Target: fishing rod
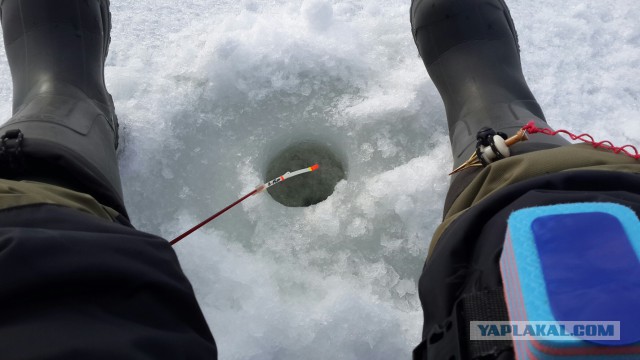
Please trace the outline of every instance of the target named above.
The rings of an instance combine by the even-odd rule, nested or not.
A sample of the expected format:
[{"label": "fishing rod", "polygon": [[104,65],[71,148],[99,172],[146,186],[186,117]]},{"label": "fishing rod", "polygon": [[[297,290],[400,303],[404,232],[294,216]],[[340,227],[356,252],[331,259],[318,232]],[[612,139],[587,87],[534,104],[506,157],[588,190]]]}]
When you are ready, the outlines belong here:
[{"label": "fishing rod", "polygon": [[252,191],[226,207],[203,221],[188,230],[174,239],[170,241],[170,245],[174,245],[200,228],[218,217],[230,209],[252,196],[260,193],[271,187],[288,179],[305,173],[312,172],[319,169],[319,164],[312,165],[313,166],[292,172],[288,172],[264,184],[259,185]]}]

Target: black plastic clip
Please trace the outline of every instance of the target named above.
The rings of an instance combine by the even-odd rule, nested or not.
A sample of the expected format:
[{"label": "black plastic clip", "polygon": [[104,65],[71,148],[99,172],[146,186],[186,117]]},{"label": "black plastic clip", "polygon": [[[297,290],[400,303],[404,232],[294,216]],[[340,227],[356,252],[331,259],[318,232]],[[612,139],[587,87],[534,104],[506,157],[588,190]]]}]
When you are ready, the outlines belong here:
[{"label": "black plastic clip", "polygon": [[0,162],[4,167],[14,171],[24,169],[24,161],[22,151],[24,136],[20,129],[7,130],[4,135],[0,136]]},{"label": "black plastic clip", "polygon": [[490,162],[500,160],[506,158],[499,150],[495,144],[494,136],[498,135],[507,141],[508,136],[502,132],[496,132],[493,128],[483,127],[478,131],[477,135],[476,154],[477,158],[481,161],[482,165],[486,167],[490,163],[483,155],[483,147],[490,147],[497,157]]}]

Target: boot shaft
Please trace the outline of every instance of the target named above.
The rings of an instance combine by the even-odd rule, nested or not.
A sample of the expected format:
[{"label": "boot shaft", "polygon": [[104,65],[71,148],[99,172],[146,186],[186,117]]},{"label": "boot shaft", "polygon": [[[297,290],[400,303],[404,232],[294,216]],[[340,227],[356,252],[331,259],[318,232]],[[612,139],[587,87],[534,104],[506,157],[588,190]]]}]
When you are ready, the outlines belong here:
[{"label": "boot shaft", "polygon": [[[522,71],[517,34],[508,8],[503,0],[413,0],[411,8],[411,20],[413,36],[428,73],[440,93],[445,106],[455,168],[464,162],[475,151],[476,135],[481,128],[488,127],[511,135],[531,120],[544,127],[548,127],[541,108],[527,85]],[[552,137],[531,136],[528,143],[543,142],[551,146],[566,145],[566,141]]]},{"label": "boot shaft", "polygon": [[104,65],[110,41],[110,17],[108,1],[92,0],[88,1],[74,0],[6,0],[0,6],[5,48],[13,80],[13,108],[14,114],[28,100],[27,95],[32,96],[38,92],[36,86],[47,88],[53,83],[60,82],[74,86],[83,92],[91,99],[113,108],[111,99],[105,87],[104,78]]}]

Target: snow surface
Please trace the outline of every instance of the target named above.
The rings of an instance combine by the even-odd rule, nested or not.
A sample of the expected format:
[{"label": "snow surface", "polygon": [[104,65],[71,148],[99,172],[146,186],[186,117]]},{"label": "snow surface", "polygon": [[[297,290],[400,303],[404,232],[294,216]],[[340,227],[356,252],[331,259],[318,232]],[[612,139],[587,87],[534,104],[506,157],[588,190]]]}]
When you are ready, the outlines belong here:
[{"label": "snow surface", "polygon": [[[440,219],[451,164],[442,103],[419,58],[410,33],[408,0],[281,1],[193,0],[113,0],[113,41],[105,75],[109,90],[114,96],[122,128],[122,147],[119,154],[126,202],[136,227],[170,239],[260,184],[269,158],[295,138],[328,141],[347,159],[348,177],[327,201],[308,208],[286,208],[264,194],[248,201],[175,247],[218,344],[221,359],[405,359],[420,339],[422,316],[416,286],[431,236]],[[525,76],[553,126],[586,132],[618,144],[640,144],[640,27],[637,0],[602,1],[598,0],[508,0],[519,33]],[[11,114],[11,82],[5,56],[0,57],[0,111],[7,119]]]}]

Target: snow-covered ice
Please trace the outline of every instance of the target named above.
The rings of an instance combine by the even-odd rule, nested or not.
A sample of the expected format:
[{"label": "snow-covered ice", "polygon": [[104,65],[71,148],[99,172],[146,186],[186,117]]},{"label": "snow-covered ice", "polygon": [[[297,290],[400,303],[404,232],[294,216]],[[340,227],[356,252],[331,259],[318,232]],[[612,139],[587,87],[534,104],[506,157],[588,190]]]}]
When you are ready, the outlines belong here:
[{"label": "snow-covered ice", "polygon": [[[325,202],[306,208],[286,208],[264,194],[253,198],[179,244],[176,250],[217,341],[221,359],[407,359],[420,338],[422,317],[416,286],[432,233],[439,222],[451,164],[443,105],[418,56],[410,32],[408,0],[375,0],[235,1],[227,0],[113,0],[112,46],[106,69],[107,86],[114,98],[121,123],[122,148],[119,153],[126,203],[135,226],[170,239],[262,183],[269,158],[297,138],[329,142],[346,160],[347,177]],[[594,0],[510,0],[509,4],[519,33],[525,76],[553,126],[586,133],[621,144],[640,144],[640,27],[637,0],[619,0],[614,3]],[[7,119],[11,112],[11,82],[5,56],[0,57],[0,111]]]}]

